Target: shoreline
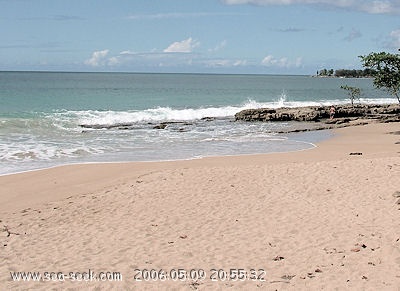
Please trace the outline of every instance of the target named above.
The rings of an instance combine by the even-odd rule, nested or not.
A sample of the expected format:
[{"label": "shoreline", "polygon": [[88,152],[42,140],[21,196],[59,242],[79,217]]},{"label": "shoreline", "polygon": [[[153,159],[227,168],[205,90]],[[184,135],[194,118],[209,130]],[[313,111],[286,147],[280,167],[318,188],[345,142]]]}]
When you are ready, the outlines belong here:
[{"label": "shoreline", "polygon": [[[257,153],[241,154],[233,155],[235,154],[220,155],[198,156],[190,158],[181,159],[161,160],[155,160],[133,161],[128,160],[124,161],[104,161],[84,162],[68,163],[50,166],[41,168],[25,170],[18,172],[0,174],[0,177],[6,176],[17,175],[33,172],[39,171],[50,170],[55,168],[71,166],[80,166],[98,164],[98,165],[117,164],[143,163],[168,163],[190,161],[195,160],[199,160],[211,158],[216,158],[250,156],[256,156],[263,155],[276,154],[295,153],[310,150],[316,148],[318,143],[315,143],[295,140],[295,142],[307,144],[311,146],[310,148],[296,150],[290,151],[283,151],[281,152],[277,151],[273,152]],[[331,139],[334,135],[330,137],[326,139]],[[280,133],[288,133],[286,132],[277,132]],[[296,132],[288,132],[291,133],[298,133]],[[325,130],[330,130],[329,128]]]},{"label": "shoreline", "polygon": [[[181,160],[153,161],[100,162],[58,165],[53,167],[31,170],[18,173],[13,173],[0,176],[0,184],[9,185],[7,189],[0,189],[0,214],[6,207],[1,207],[8,205],[9,208],[16,209],[10,205],[10,192],[15,192],[13,187],[22,191],[24,197],[28,197],[27,190],[25,185],[19,185],[19,180],[33,180],[35,184],[40,185],[36,191],[41,192],[40,186],[45,186],[47,194],[55,185],[50,185],[45,181],[46,177],[50,176],[57,180],[69,179],[64,182],[61,181],[53,183],[64,185],[64,187],[73,183],[74,179],[78,179],[79,183],[90,183],[99,179],[103,180],[111,177],[118,178],[118,172],[134,170],[140,172],[150,171],[154,169],[160,170],[178,167],[191,166],[198,167],[204,164],[205,166],[214,165],[221,166],[226,162],[230,164],[243,163],[247,164],[252,163],[258,164],[263,163],[302,162],[306,160],[318,161],[319,160],[329,160],[339,158],[337,149],[333,148],[345,137],[350,137],[346,132],[359,132],[367,127],[386,127],[394,129],[399,129],[398,123],[371,123],[345,127],[339,127],[330,129],[333,133],[331,137],[315,144],[311,148],[290,152],[281,152],[241,155],[219,156],[213,156]],[[87,180],[85,172],[94,170],[97,173],[112,170],[111,175],[104,174],[99,177],[94,177]],[[324,156],[324,152],[328,152],[330,156],[328,159]],[[40,202],[47,202],[49,197],[43,200],[38,197]],[[30,198],[28,203],[21,203],[26,206],[33,202]],[[65,197],[67,195],[55,195],[55,198]],[[357,146],[362,148],[365,146],[359,145]],[[341,152],[346,149],[340,148]],[[65,189],[60,193],[65,193]],[[357,151],[355,147],[353,151]]]},{"label": "shoreline", "polygon": [[[276,131],[275,134],[294,134],[298,133],[324,131],[330,132],[330,136],[322,139],[324,140],[317,142],[311,142],[300,140],[292,140],[297,143],[302,143],[310,145],[310,148],[289,151],[259,152],[244,154],[236,154],[216,155],[200,156],[178,159],[154,160],[150,160],[136,161],[132,160],[112,161],[103,161],[69,162],[62,164],[57,164],[41,168],[31,169],[8,173],[0,174],[0,177],[13,175],[17,175],[32,172],[52,169],[55,168],[67,166],[81,165],[100,164],[114,164],[137,163],[158,163],[173,162],[197,160],[201,159],[242,156],[265,155],[273,154],[292,153],[311,150],[317,147],[319,143],[336,137],[335,130],[348,127],[363,126],[371,124],[377,124],[381,122],[373,119],[365,119],[355,118],[342,123],[341,118],[337,118],[332,122],[327,121],[321,122],[302,122],[302,126],[298,125],[293,129]],[[261,121],[252,121],[256,123]],[[263,108],[258,110],[264,110]]]},{"label": "shoreline", "polygon": [[[80,162],[72,160],[71,162],[57,163],[56,161],[52,164],[45,166],[34,168],[22,170],[18,170],[14,172],[10,172],[0,173],[0,177],[5,176],[11,175],[22,174],[27,172],[38,171],[60,167],[65,166],[74,165],[95,164],[130,163],[139,163],[166,162],[183,161],[187,161],[207,158],[220,157],[259,155],[280,153],[301,151],[311,149],[315,147],[317,142],[319,141],[315,141],[315,138],[311,138],[310,141],[299,139],[300,140],[295,139],[291,140],[293,143],[302,144],[308,146],[308,148],[303,148],[292,150],[288,150],[264,152],[240,153],[236,154],[218,154],[198,155],[190,157],[185,158],[150,160],[126,160],[118,159],[114,161],[110,161],[110,159],[102,160],[101,156],[97,161],[96,157],[92,157],[94,161],[89,160],[87,161]],[[289,132],[282,131],[272,132],[275,134],[293,134],[301,133],[305,132],[302,130],[294,131],[287,131]],[[318,140],[323,140],[331,138],[332,134],[329,128],[323,131],[330,133],[328,134],[321,134],[324,136],[316,139]],[[264,134],[268,135],[269,131]]]},{"label": "shoreline", "polygon": [[[115,175],[114,169],[129,170],[137,168],[141,171],[147,172],[153,169],[162,170],[178,167],[187,166],[203,166],[203,161],[206,166],[212,165],[216,165],[220,166],[226,160],[230,163],[252,163],[257,160],[268,159],[268,157],[275,157],[281,155],[295,155],[299,153],[311,151],[317,149],[319,143],[313,143],[305,142],[313,147],[286,152],[275,152],[217,156],[208,156],[196,158],[174,160],[152,161],[130,161],[108,162],[94,162],[72,163],[52,166],[47,168],[43,168],[30,170],[14,173],[0,175],[0,184],[7,185],[11,180],[11,185],[17,186],[19,180],[30,180],[39,181],[42,186],[46,185],[45,179],[49,176],[62,180],[65,176],[64,172],[70,174],[72,178],[63,184],[68,185],[76,179],[80,179],[80,173],[93,170],[97,172],[111,169],[113,170],[111,175]],[[0,215],[4,209],[18,210],[21,206],[13,207],[11,202],[15,197],[11,200],[0,188]],[[53,199],[66,198],[65,193],[51,198],[46,194],[43,200],[36,197],[39,202],[34,204],[50,202]],[[33,201],[29,198],[28,203],[22,203],[23,208],[31,206]],[[27,198],[26,190],[31,191],[23,186],[23,199]],[[336,137],[337,134],[332,133],[330,137],[322,141],[324,142]],[[102,179],[106,177],[96,177],[92,180]],[[40,192],[44,189],[38,189],[34,191]],[[14,186],[8,186],[11,191]],[[53,185],[47,185],[52,189]],[[75,171],[79,171],[79,173],[74,174]],[[46,193],[50,190],[46,188]],[[58,185],[58,182],[53,183]],[[57,188],[55,184],[54,187]]]},{"label": "shoreline", "polygon": [[[158,162],[140,162],[70,165],[0,177],[0,259],[5,263],[0,266],[0,288],[5,289],[32,289],[39,290],[77,288],[140,290],[237,289],[249,289],[260,288],[286,290],[355,289],[394,290],[400,283],[400,207],[396,193],[400,193],[400,123],[377,123],[366,125],[335,129],[333,137],[318,143],[316,148],[294,152],[242,156],[212,157],[193,160]],[[99,271],[120,272],[125,279],[121,282],[12,282],[9,272],[81,272],[89,269]],[[171,269],[204,269],[208,278],[200,280],[138,282],[133,279],[136,269],[173,270]],[[265,281],[211,281],[212,269],[231,270],[236,268],[265,270]]]}]

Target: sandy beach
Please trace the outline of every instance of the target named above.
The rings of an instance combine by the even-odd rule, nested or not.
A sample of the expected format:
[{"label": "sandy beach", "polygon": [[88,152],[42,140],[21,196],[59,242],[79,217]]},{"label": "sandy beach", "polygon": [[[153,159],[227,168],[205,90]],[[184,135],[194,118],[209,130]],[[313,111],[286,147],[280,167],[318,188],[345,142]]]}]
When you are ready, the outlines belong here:
[{"label": "sandy beach", "polygon": [[[400,290],[400,123],[383,123],[337,129],[333,138],[320,143],[313,149],[290,153],[207,158],[187,161],[72,165],[0,177],[0,290],[225,290]],[[42,278],[39,282],[13,281],[12,276],[17,272],[40,272]],[[86,280],[102,274],[106,274],[111,281]],[[90,270],[95,273],[91,278],[80,275]],[[145,269],[152,273],[152,279],[148,280]]]}]

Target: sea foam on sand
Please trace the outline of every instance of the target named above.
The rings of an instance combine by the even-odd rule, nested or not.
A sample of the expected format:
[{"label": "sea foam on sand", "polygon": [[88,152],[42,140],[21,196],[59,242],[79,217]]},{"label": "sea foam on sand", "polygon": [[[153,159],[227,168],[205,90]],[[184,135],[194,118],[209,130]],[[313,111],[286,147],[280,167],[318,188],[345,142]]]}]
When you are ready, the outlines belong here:
[{"label": "sea foam on sand", "polygon": [[[230,288],[248,290],[259,288],[270,290],[399,290],[400,282],[400,205],[396,196],[400,188],[400,138],[397,134],[400,128],[398,123],[351,127],[336,130],[337,136],[319,144],[317,148],[300,152],[245,156],[206,158],[197,160],[169,162],[73,165],[0,177],[0,290],[88,289],[93,290],[206,290]],[[70,277],[63,282],[13,282],[9,272],[88,272],[121,272],[124,281],[102,282],[72,282]],[[165,280],[135,281],[138,270],[163,270],[170,275],[172,270],[204,269],[207,278],[203,280]],[[222,280],[213,269],[229,272],[237,269],[264,271],[263,280]]]}]

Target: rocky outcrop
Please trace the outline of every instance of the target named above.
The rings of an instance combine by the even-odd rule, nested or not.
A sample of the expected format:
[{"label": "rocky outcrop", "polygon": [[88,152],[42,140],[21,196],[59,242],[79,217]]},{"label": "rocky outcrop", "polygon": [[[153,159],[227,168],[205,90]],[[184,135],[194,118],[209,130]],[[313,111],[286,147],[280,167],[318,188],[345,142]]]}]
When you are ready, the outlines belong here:
[{"label": "rocky outcrop", "polygon": [[164,129],[168,126],[167,125],[166,123],[163,123],[159,124],[153,127],[153,129]]},{"label": "rocky outcrop", "polygon": [[[130,130],[143,128],[143,125],[141,125],[136,122],[131,122],[127,123],[123,123],[105,124],[80,124],[80,127],[87,129],[105,129]],[[165,121],[167,122],[162,122],[158,124],[154,125],[151,123],[147,123],[148,126],[152,126],[153,129],[165,129],[170,125],[181,125],[185,126],[192,125],[192,123],[177,121]],[[182,131],[184,130],[180,130],[178,131]]]},{"label": "rocky outcrop", "polygon": [[329,121],[330,113],[330,107],[319,106],[315,106],[291,108],[282,108],[272,109],[268,108],[254,109],[247,109],[235,114],[235,119],[245,121],[312,121],[316,122],[326,119],[328,123],[347,122],[355,119],[353,118],[374,119],[378,119],[384,122],[400,121],[400,105],[396,104],[392,104],[388,105],[339,105],[335,106],[335,115],[333,120]]},{"label": "rocky outcrop", "polygon": [[106,124],[80,124],[79,126],[83,128],[90,129],[129,129],[131,128],[136,124],[133,122],[129,123],[124,123]]}]

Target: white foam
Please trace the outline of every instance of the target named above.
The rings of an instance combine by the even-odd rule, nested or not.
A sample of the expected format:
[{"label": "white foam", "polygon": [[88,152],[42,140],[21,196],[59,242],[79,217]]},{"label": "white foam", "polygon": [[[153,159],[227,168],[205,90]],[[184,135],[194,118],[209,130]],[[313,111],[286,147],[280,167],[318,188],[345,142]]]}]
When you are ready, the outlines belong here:
[{"label": "white foam", "polygon": [[[22,169],[40,168],[55,164],[97,160],[153,160],[191,158],[198,156],[241,154],[253,152],[267,152],[281,150],[285,151],[300,147],[292,143],[287,137],[273,134],[273,130],[287,126],[283,123],[276,124],[270,123],[230,123],[231,119],[218,119],[214,122],[202,121],[193,121],[206,117],[214,117],[218,118],[231,117],[236,113],[244,109],[312,106],[328,106],[332,104],[339,104],[348,103],[347,100],[325,100],[309,102],[288,100],[284,90],[277,100],[268,102],[260,102],[250,99],[238,105],[220,106],[196,108],[179,108],[162,107],[133,111],[99,111],[95,110],[63,111],[41,114],[34,118],[8,118],[1,120],[0,145],[0,161],[2,165],[0,173],[20,171]],[[112,125],[122,123],[135,124],[135,130],[125,131],[98,131],[82,132],[81,124],[92,125]],[[163,121],[188,121],[189,125],[172,125],[166,130],[155,130],[148,124]],[[395,99],[361,99],[362,104],[379,103],[395,103]],[[179,130],[183,126],[183,132]]]},{"label": "white foam", "polygon": [[78,111],[63,113],[69,115],[78,117],[78,121],[80,124],[91,125],[98,124],[103,125],[107,125],[128,123],[151,122],[174,121],[183,121],[198,120],[207,117],[228,117],[233,115],[242,110],[252,108],[259,108],[268,106],[268,103],[261,103],[251,100],[242,105],[236,106],[211,107],[201,108],[174,109],[169,107],[161,107],[137,111]]},{"label": "white foam", "polygon": [[[160,107],[136,111],[99,111],[95,110],[79,111],[66,111],[52,115],[57,119],[57,123],[62,122],[63,125],[53,125],[67,129],[77,129],[71,126],[72,119],[75,126],[79,124],[91,126],[92,125],[102,125],[107,126],[117,124],[129,124],[149,122],[178,121],[185,121],[198,120],[207,117],[213,117],[218,118],[231,117],[240,111],[246,109],[269,108],[294,107],[315,106],[328,106],[349,103],[348,100],[338,100],[304,101],[288,101],[284,90],[277,101],[269,102],[260,102],[250,99],[243,103],[244,104],[216,107],[211,107],[176,109],[169,107]],[[363,98],[359,101],[364,104],[385,104],[394,103],[395,100],[390,98],[374,99]]]}]

